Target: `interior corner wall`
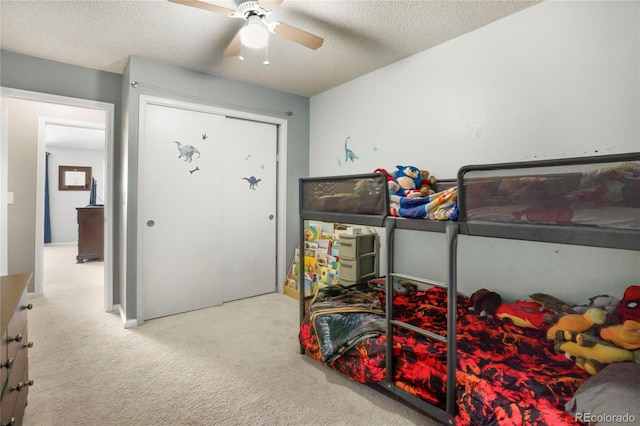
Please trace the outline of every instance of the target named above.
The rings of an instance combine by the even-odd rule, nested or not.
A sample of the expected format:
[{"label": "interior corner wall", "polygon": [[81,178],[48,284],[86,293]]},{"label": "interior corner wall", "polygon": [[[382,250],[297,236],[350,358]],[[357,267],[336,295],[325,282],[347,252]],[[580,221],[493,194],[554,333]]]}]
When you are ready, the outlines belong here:
[{"label": "interior corner wall", "polygon": [[[0,50],[0,83],[1,87],[109,103],[114,104],[115,115],[114,120],[114,158],[118,158],[120,147],[118,135],[120,131],[121,77],[120,75],[47,60],[4,50]],[[24,254],[30,259],[29,264],[22,264],[18,267],[30,272],[34,270],[34,257],[33,236],[31,246],[26,248],[21,244],[19,250],[9,244],[8,251],[17,255]],[[117,257],[113,255],[113,303],[119,303],[118,261]],[[36,160],[34,151],[33,156],[24,157],[29,171],[27,175],[28,182],[33,182],[31,191],[35,194],[35,172]],[[16,209],[17,205],[12,206],[13,210],[11,215],[21,215],[25,217],[35,217],[35,205],[29,204],[22,210]],[[114,247],[117,246],[118,217],[113,217]],[[34,149],[36,141],[32,139],[20,149],[29,150]],[[32,233],[36,224],[25,225],[25,232]],[[114,175],[118,177],[119,165],[116,160],[114,167]],[[114,206],[120,203],[118,194],[114,193]],[[114,188],[118,187],[118,182],[114,182]]]},{"label": "interior corner wall", "polygon": [[137,318],[137,272],[136,268],[137,236],[138,168],[139,100],[141,95],[145,95],[266,115],[282,118],[289,110],[293,115],[287,116],[286,189],[286,230],[278,229],[278,234],[285,237],[285,250],[287,258],[291,259],[298,241],[298,178],[308,175],[309,133],[309,98],[246,83],[206,74],[183,68],[159,63],[133,56],[129,61],[122,84],[127,113],[125,118],[126,162],[126,194],[124,217],[126,221],[126,242],[127,264],[124,273],[126,280],[126,305],[124,309],[128,319]]},{"label": "interior corner wall", "polygon": [[[640,150],[640,2],[614,1],[545,1],[450,41],[405,59],[311,98],[310,176],[373,172],[377,167],[395,171],[395,165],[415,165],[440,178],[454,178],[462,165],[634,152]],[[619,297],[626,286],[640,282],[640,254],[633,252],[471,237],[462,237],[459,246],[459,282],[464,293],[482,287],[495,288],[508,298],[522,297],[527,288],[544,291],[582,303],[587,300],[578,299],[608,292]],[[441,280],[447,276],[441,241],[436,236],[415,238],[415,233],[404,234],[396,259],[415,275],[426,275]],[[346,161],[344,144],[346,140],[358,159]],[[579,282],[583,291],[576,296],[574,282]]]}]

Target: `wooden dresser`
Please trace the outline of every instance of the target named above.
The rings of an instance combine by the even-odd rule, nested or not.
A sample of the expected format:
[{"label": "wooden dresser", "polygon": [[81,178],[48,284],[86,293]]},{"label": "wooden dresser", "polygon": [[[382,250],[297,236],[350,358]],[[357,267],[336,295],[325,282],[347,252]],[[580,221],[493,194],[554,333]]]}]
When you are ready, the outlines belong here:
[{"label": "wooden dresser", "polygon": [[104,218],[104,207],[85,207],[83,208],[76,208],[77,212],[78,232],[78,254],[76,259],[78,263],[91,259],[103,260],[104,256],[103,252],[104,240],[103,234]]},{"label": "wooden dresser", "polygon": [[0,346],[0,386],[2,387],[0,399],[0,421],[1,426],[12,425],[21,425],[26,404],[29,388],[34,382],[29,378],[28,363],[28,349],[34,345],[28,339],[27,313],[33,306],[26,303],[27,288],[32,278],[32,273],[26,273],[0,277],[0,312],[2,336]]}]

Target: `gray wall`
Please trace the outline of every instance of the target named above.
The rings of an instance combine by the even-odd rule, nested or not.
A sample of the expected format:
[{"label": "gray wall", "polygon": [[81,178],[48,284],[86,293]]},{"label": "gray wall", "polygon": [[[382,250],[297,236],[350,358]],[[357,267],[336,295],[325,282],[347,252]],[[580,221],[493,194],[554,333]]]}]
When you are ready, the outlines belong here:
[{"label": "gray wall", "polygon": [[[118,136],[121,127],[120,114],[122,77],[118,74],[104,72],[52,61],[7,51],[0,49],[0,86],[9,88],[96,101],[114,104],[115,113],[114,130],[115,137],[114,144],[115,155],[118,159],[120,142]],[[34,239],[35,220],[34,203],[16,204],[12,206],[8,219],[17,217],[28,218],[17,226],[10,225],[8,248],[9,257],[8,272],[31,272],[35,271],[34,246]],[[14,164],[12,160],[20,159],[23,176],[13,178],[26,179],[23,184],[30,185],[35,195],[36,166],[35,141],[22,145],[13,145],[13,152],[9,152],[9,164]],[[114,303],[118,303],[117,256],[113,256],[114,280]],[[19,235],[29,235],[33,237],[12,238],[12,233]],[[117,217],[112,219],[114,230],[118,228]],[[115,176],[119,176],[119,164],[114,165]],[[114,205],[120,204],[117,192],[114,196]],[[115,188],[119,187],[119,182],[112,182]],[[12,179],[10,175],[8,184],[12,186]],[[115,239],[114,246],[118,245]]]},{"label": "gray wall", "polygon": [[[137,169],[139,100],[140,94],[266,115],[287,119],[288,138],[287,151],[287,177],[286,230],[279,230],[279,235],[286,235],[286,259],[292,258],[297,242],[298,177],[308,175],[309,113],[309,98],[241,82],[209,75],[178,67],[158,63],[137,57],[131,57],[122,83],[124,106],[126,117],[123,132],[123,169],[127,178],[122,194],[126,194],[121,213],[125,240],[121,240],[121,255],[125,254],[127,262],[120,272],[125,284],[121,300],[127,322],[137,318],[136,304],[137,300],[136,270],[137,232],[136,226],[138,195]],[[292,111],[291,117],[282,113]],[[133,81],[137,87],[130,86]]]},{"label": "gray wall", "polygon": [[[114,284],[113,304],[121,304],[126,321],[137,319],[136,252],[137,182],[138,104],[140,95],[149,95],[281,117],[289,110],[294,114],[288,118],[287,177],[287,229],[278,231],[286,235],[286,257],[291,258],[297,242],[297,179],[308,174],[309,112],[309,99],[305,97],[157,63],[133,56],[122,75],[104,72],[0,50],[1,77],[0,85],[5,87],[110,103],[115,104],[114,189],[114,216],[112,220],[114,232],[113,272]],[[134,80],[140,83],[135,89],[129,85]],[[25,247],[26,252],[33,253],[34,247]],[[9,252],[17,249],[9,245]],[[35,157],[32,164],[35,171]]]},{"label": "gray wall", "polygon": [[[462,165],[634,152],[640,151],[640,2],[616,1],[545,1],[447,42],[390,65],[311,98],[310,171],[311,176],[373,172],[377,167],[393,171],[398,164],[419,166],[440,178],[454,178]],[[586,303],[588,298],[603,293],[621,297],[626,287],[640,281],[640,252],[462,236],[458,245],[458,282],[460,291],[469,295],[480,287],[491,288],[510,300],[526,298],[531,291],[546,292],[574,303]],[[447,273],[443,236],[405,231],[396,236],[396,265],[399,271],[443,281]],[[359,158],[353,162],[345,162],[344,145],[346,137]]]}]

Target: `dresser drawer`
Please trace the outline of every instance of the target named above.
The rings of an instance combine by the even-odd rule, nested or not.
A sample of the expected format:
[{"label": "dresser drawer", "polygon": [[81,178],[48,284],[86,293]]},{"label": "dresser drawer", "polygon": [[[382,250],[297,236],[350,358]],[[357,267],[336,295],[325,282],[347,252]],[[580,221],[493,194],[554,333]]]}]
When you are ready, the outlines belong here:
[{"label": "dresser drawer", "polygon": [[19,396],[17,392],[10,392],[8,385],[5,390],[5,393],[2,398],[0,409],[0,414],[1,424],[10,424],[11,419],[14,415],[17,400]]},{"label": "dresser drawer", "polygon": [[[26,335],[27,327],[27,309],[25,309],[26,295],[26,289],[22,294],[7,327],[2,336],[1,348],[2,352],[2,364],[3,368],[0,369],[0,384],[5,384],[11,372],[14,368],[17,360],[18,354],[27,342],[29,337]],[[0,393],[4,394],[4,388]],[[22,370],[23,366],[19,368]]]},{"label": "dresser drawer", "polygon": [[21,425],[26,405],[30,385],[28,367],[28,355],[29,349],[27,316],[30,308],[27,304],[27,287],[33,276],[29,273],[0,277],[0,320],[1,324],[0,359],[0,383],[2,387],[0,397],[0,424],[8,424]]},{"label": "dresser drawer", "polygon": [[8,375],[8,380],[2,396],[2,424],[10,423],[11,417],[15,417],[17,425],[21,424],[23,413],[26,406],[29,389],[28,362],[28,347],[22,344],[17,353]]},{"label": "dresser drawer", "polygon": [[0,346],[0,367],[0,385],[0,397],[3,393],[8,378],[8,374],[10,367],[7,362],[9,358],[8,355],[9,351],[8,350],[7,334],[5,330],[1,337]]},{"label": "dresser drawer", "polygon": [[29,389],[28,376],[28,367],[26,363],[22,363],[24,368],[19,371],[13,368],[4,394],[2,398],[2,405],[0,409],[0,417],[3,425],[8,424],[14,419],[14,424],[18,425],[22,424],[22,420],[27,403]]},{"label": "dresser drawer", "polygon": [[19,349],[25,344],[27,343],[27,339],[25,335],[27,322],[27,309],[24,308],[24,301],[26,300],[26,296],[24,293],[16,309],[16,310],[8,325],[6,339],[9,358],[14,358]]}]

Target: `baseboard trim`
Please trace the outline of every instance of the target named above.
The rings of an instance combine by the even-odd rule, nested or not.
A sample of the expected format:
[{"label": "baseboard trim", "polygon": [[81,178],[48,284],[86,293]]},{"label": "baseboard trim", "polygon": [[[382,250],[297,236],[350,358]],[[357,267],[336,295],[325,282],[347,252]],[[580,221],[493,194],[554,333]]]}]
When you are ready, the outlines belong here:
[{"label": "baseboard trim", "polygon": [[126,315],[121,305],[117,304],[115,306],[120,313],[121,318],[125,329],[131,328],[135,328],[139,325],[137,320],[133,319],[127,320]]}]

